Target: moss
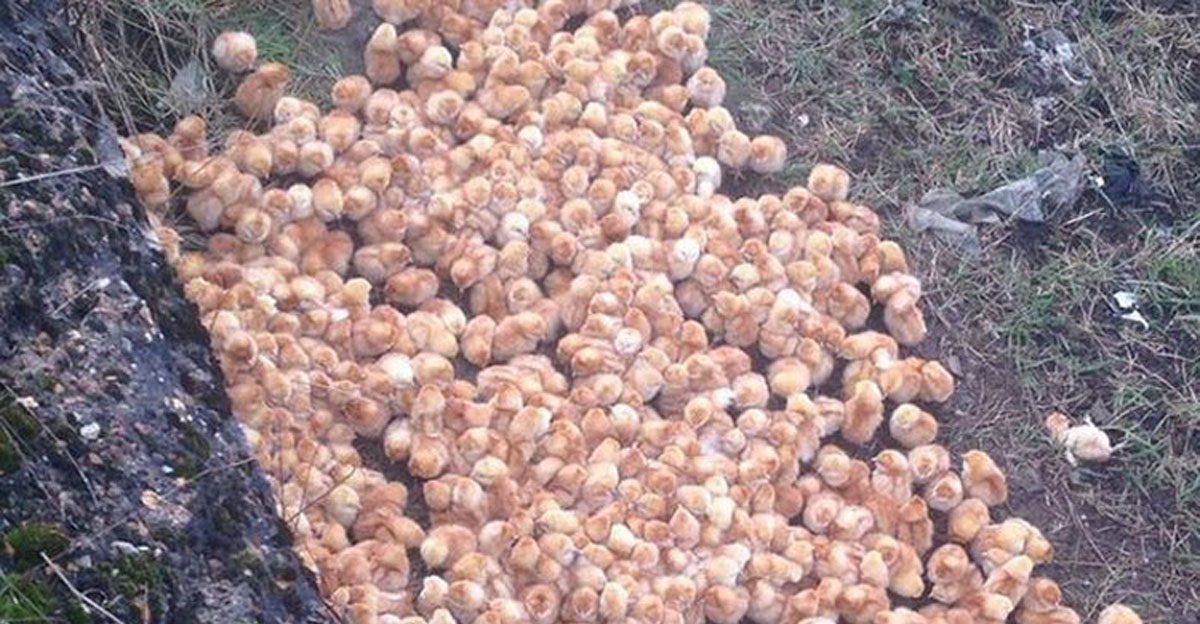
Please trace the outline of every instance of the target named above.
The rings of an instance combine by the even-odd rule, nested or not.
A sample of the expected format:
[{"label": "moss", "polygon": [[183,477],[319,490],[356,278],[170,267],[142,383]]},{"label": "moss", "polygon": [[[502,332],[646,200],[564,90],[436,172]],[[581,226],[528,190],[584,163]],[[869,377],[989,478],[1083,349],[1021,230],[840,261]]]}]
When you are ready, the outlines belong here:
[{"label": "moss", "polygon": [[47,523],[28,523],[8,532],[4,538],[5,548],[10,554],[18,571],[24,571],[42,563],[42,554],[52,558],[64,552],[69,545],[69,540],[65,533],[56,525]]},{"label": "moss", "polygon": [[78,601],[72,601],[66,605],[64,612],[64,617],[69,624],[89,624],[92,620],[87,609]]},{"label": "moss", "polygon": [[163,612],[171,584],[170,573],[165,564],[148,553],[121,556],[112,563],[97,565],[97,569],[107,580],[106,589],[111,592],[118,593],[131,603],[137,605],[143,604],[153,618],[154,614]]},{"label": "moss", "polygon": [[9,392],[0,393],[0,419],[11,435],[19,439],[30,439],[36,436],[40,431],[39,423],[28,411],[17,403]]},{"label": "moss", "polygon": [[211,454],[210,444],[203,434],[190,425],[185,425],[182,440],[184,450],[176,457],[173,467],[178,475],[184,478],[191,478],[200,473]]},{"label": "moss", "polygon": [[18,469],[20,462],[20,455],[14,441],[9,436],[5,431],[0,430],[0,476],[14,473]]},{"label": "moss", "polygon": [[53,376],[45,373],[37,375],[37,383],[43,390],[52,391],[58,386],[58,380]]},{"label": "moss", "polygon": [[166,584],[168,573],[164,565],[149,554],[139,554],[137,555],[126,555],[118,559],[113,569],[115,588],[126,597],[132,599],[140,595],[144,590],[153,595]]}]

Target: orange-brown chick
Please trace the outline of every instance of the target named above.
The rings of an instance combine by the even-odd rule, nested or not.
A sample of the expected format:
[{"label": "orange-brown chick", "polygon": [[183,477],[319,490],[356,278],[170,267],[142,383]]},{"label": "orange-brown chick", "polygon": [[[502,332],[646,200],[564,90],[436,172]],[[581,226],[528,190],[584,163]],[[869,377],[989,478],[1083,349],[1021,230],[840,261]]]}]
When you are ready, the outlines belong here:
[{"label": "orange-brown chick", "polygon": [[246,117],[255,120],[265,120],[272,116],[276,104],[283,95],[287,83],[290,77],[290,71],[285,65],[278,63],[268,63],[261,66],[242,80],[234,94],[234,103],[239,112]]},{"label": "orange-brown chick", "polygon": [[889,420],[889,431],[894,439],[906,448],[913,448],[931,443],[936,438],[938,430],[938,422],[932,415],[913,404],[906,403],[897,407],[893,412]]},{"label": "orange-brown chick", "polygon": [[872,439],[883,419],[883,396],[878,386],[874,381],[864,380],[856,383],[850,398],[846,400],[845,419],[842,425],[842,434],[847,440],[860,445],[865,445]]},{"label": "orange-brown chick", "polygon": [[884,321],[889,331],[901,344],[910,346],[915,345],[923,341],[927,333],[927,328],[922,311],[918,305],[918,299],[908,291],[902,291],[894,294],[887,301],[884,308]]},{"label": "orange-brown chick", "polygon": [[345,27],[353,15],[353,11],[350,0],[312,0],[313,12],[319,27],[324,30],[336,30]]},{"label": "orange-brown chick", "polygon": [[207,124],[200,116],[190,115],[181,119],[176,123],[173,133],[167,138],[168,142],[177,149],[184,160],[192,161],[202,159],[207,156],[207,146],[206,142]]},{"label": "orange-brown chick", "polygon": [[964,454],[962,460],[962,479],[965,490],[968,496],[979,499],[989,506],[996,506],[1007,500],[1008,492],[1007,478],[987,453],[979,450],[971,450]]},{"label": "orange-brown chick", "polygon": [[365,46],[363,54],[366,75],[374,85],[385,85],[393,83],[401,76],[401,66],[397,44],[398,35],[395,26],[385,22],[378,26]]},{"label": "orange-brown chick", "polygon": [[362,110],[372,93],[372,87],[370,81],[363,75],[350,75],[337,80],[331,89],[331,99],[337,108],[347,112],[356,114]]},{"label": "orange-brown chick", "polygon": [[390,24],[398,26],[421,15],[423,5],[427,6],[429,2],[421,2],[414,0],[372,0],[372,6],[376,14],[382,19]]}]

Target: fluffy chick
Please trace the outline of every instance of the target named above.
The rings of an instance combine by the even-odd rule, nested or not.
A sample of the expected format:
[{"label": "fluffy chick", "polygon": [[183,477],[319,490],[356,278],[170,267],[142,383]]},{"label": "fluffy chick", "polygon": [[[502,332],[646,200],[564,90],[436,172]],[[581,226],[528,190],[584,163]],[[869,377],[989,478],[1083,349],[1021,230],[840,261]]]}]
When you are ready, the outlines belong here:
[{"label": "fluffy chick", "polygon": [[814,166],[810,173],[807,184],[808,190],[824,201],[844,201],[848,195],[849,187],[849,175],[845,170],[830,164],[821,163]]},{"label": "fluffy chick", "polygon": [[1047,417],[1045,424],[1053,440],[1064,447],[1066,458],[1072,466],[1077,465],[1080,459],[1091,462],[1104,462],[1110,460],[1112,453],[1121,446],[1114,446],[1105,432],[1094,425],[1089,419],[1085,419],[1084,424],[1071,426],[1069,418],[1060,412],[1054,412]]},{"label": "fluffy chick", "polygon": [[775,173],[783,169],[786,162],[787,152],[786,144],[780,138],[768,135],[760,135],[750,141],[749,166],[755,173],[764,174]]},{"label": "fluffy chick", "polygon": [[212,46],[212,56],[220,68],[231,73],[242,73],[253,69],[257,58],[257,48],[255,38],[246,32],[236,31],[222,32],[215,39]]},{"label": "fluffy chick", "polygon": [[278,63],[266,63],[245,77],[238,87],[234,96],[234,103],[239,112],[248,118],[256,120],[269,119],[272,115],[277,102],[282,97],[291,72],[285,65]]},{"label": "fluffy chick", "polygon": [[1102,611],[1097,620],[1097,624],[1142,624],[1142,620],[1138,614],[1129,607],[1125,605],[1117,603],[1109,606]]},{"label": "fluffy chick", "polygon": [[972,450],[964,454],[962,460],[962,476],[963,484],[968,496],[978,498],[990,507],[1003,503],[1007,498],[1008,490],[1006,477],[988,454],[979,450]]},{"label": "fluffy chick", "polygon": [[312,0],[312,6],[319,28],[326,30],[335,30],[344,28],[354,14],[349,0]]}]

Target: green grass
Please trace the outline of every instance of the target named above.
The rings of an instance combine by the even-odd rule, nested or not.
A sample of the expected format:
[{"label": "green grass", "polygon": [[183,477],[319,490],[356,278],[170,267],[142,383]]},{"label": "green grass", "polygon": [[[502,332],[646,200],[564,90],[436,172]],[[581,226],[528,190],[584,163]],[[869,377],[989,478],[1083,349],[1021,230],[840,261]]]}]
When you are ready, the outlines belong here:
[{"label": "green grass", "polygon": [[29,622],[46,622],[52,607],[52,597],[42,584],[14,575],[0,575],[0,622],[10,623]]},{"label": "green grass", "polygon": [[66,550],[69,545],[69,539],[59,526],[51,524],[34,522],[25,524],[11,530],[4,535],[3,542],[13,561],[16,570],[25,571],[41,564],[43,555],[53,558]]}]

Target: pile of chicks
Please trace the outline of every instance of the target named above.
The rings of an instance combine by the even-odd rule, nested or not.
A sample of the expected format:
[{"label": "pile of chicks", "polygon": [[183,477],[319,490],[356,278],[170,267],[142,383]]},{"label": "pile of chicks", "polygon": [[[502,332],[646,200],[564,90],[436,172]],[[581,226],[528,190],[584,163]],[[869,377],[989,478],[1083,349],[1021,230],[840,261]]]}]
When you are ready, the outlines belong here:
[{"label": "pile of chicks", "polygon": [[[188,251],[179,233],[157,220],[157,233],[219,356],[234,410],[277,494],[279,510],[333,608],[356,624],[618,622],[984,623],[1065,624],[1080,622],[1054,582],[1035,573],[1053,549],[1037,528],[1020,518],[994,519],[989,510],[1007,500],[1007,479],[989,455],[974,449],[957,459],[936,441],[938,422],[927,409],[951,396],[955,378],[939,363],[900,352],[926,337],[920,288],[899,245],[881,237],[878,215],[848,199],[849,175],[831,164],[813,166],[807,185],[759,197],[732,198],[718,192],[729,172],[777,173],[786,163],[786,145],[774,136],[747,136],[722,106],[726,83],[706,62],[710,14],[692,1],[665,12],[618,18],[619,0],[541,0],[535,7],[493,0],[374,0],[380,23],[364,50],[365,75],[345,76],[332,87],[332,112],[287,94],[288,68],[275,62],[258,65],[254,39],[246,33],[224,33],[213,43],[213,57],[224,70],[244,73],[233,104],[266,132],[233,131],[213,150],[202,118],[185,117],[167,138],[146,134],[125,140],[133,185],[151,212],[182,204],[205,245]],[[418,492],[364,465],[362,445],[373,446],[413,478]],[[347,2],[316,0],[317,19],[335,29],[350,19]],[[1116,604],[1099,617],[1102,624],[1140,622],[1130,609]]]}]

